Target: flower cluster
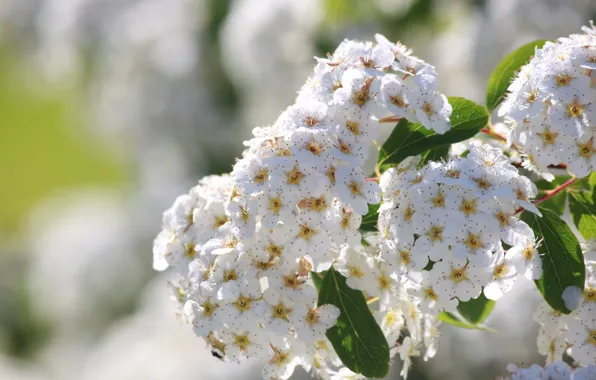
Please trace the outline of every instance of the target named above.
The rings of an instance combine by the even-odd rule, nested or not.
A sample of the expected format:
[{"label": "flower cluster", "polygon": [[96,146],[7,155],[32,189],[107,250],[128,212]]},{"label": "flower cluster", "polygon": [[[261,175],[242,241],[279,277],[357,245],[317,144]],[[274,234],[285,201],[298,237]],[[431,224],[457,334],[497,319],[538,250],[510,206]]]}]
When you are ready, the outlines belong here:
[{"label": "flower cluster", "polygon": [[[383,174],[381,181],[383,203],[380,209],[378,225],[381,237],[380,256],[394,268],[392,275],[407,285],[417,278],[412,289],[435,314],[444,310],[453,311],[460,301],[467,301],[480,295],[482,291],[487,298],[495,300],[511,289],[519,273],[532,280],[541,277],[541,262],[535,247],[535,237],[529,226],[515,217],[516,210],[521,207],[533,212],[539,212],[529,200],[536,195],[536,188],[528,178],[521,176],[499,149],[485,146],[471,146],[467,158],[451,157],[448,162],[431,162],[420,169],[390,169]],[[505,252],[502,242],[512,247]]]},{"label": "flower cluster", "polygon": [[596,77],[593,72],[596,68],[596,29],[592,24],[591,28],[583,27],[584,34],[575,34],[565,38],[560,38],[555,43],[547,42],[542,49],[537,49],[535,56],[519,73],[508,89],[510,92],[499,111],[499,115],[504,116],[514,125],[510,135],[511,141],[525,152],[529,159],[530,167],[534,166],[541,171],[546,171],[549,165],[566,164],[571,172],[580,178],[586,176],[596,169]]},{"label": "flower cluster", "polygon": [[335,264],[338,270],[349,275],[349,285],[365,291],[368,297],[382,297],[379,315],[385,332],[397,341],[404,319],[410,333],[398,350],[404,360],[419,354],[417,342],[424,342],[427,357],[434,355],[438,334],[435,321],[424,319],[408,294],[398,297],[400,290],[390,275],[390,268],[378,259],[374,247],[364,247],[359,229],[363,215],[368,212],[368,204],[379,203],[381,190],[377,182],[367,180],[362,167],[372,143],[379,136],[379,119],[388,115],[417,122],[442,134],[450,128],[451,107],[445,96],[437,91],[437,76],[433,67],[411,55],[409,50],[378,35],[376,44],[346,40],[327,58],[319,59],[312,76],[299,92],[296,103],[283,112],[273,125],[254,129],[252,139],[245,142],[246,149],[229,176],[205,178],[186,195],[180,196],[163,217],[163,230],[155,240],[154,265],[159,271],[172,266],[182,278],[173,286],[182,311],[194,326],[195,333],[205,339],[215,353],[225,360],[238,361],[253,357],[268,359],[262,375],[268,379],[287,379],[298,364],[324,378],[345,376],[346,372],[325,335],[326,330],[335,324],[341,312],[333,305],[317,306],[317,293],[311,279],[311,271],[320,272]]},{"label": "flower cluster", "polygon": [[540,353],[547,356],[547,362],[551,363],[561,360],[565,351],[582,365],[596,365],[596,260],[594,256],[594,242],[589,242],[583,249],[586,260],[586,277],[584,290],[582,293],[578,288],[572,287],[565,289],[563,296],[566,306],[573,312],[568,315],[563,314],[551,308],[546,302],[542,301],[534,315],[534,320],[540,324],[538,340],[538,349]]},{"label": "flower cluster", "polygon": [[560,360],[553,363],[548,363],[543,367],[536,364],[526,368],[513,364],[509,365],[507,368],[511,375],[510,377],[502,378],[500,379],[523,380],[544,380],[548,379],[567,380],[591,380],[596,378],[596,365],[592,364],[587,367],[572,367]]}]

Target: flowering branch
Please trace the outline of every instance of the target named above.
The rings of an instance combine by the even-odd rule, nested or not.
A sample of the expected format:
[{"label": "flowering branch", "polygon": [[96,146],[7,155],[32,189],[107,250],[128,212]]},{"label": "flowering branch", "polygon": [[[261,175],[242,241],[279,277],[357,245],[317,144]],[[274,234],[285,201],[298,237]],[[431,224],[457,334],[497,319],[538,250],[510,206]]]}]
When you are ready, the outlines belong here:
[{"label": "flowering branch", "polygon": [[379,119],[379,123],[393,123],[398,122],[402,119],[401,117],[393,116],[388,116]]},{"label": "flowering branch", "polygon": [[533,203],[535,204],[539,204],[550,199],[556,195],[560,192],[573,184],[579,180],[577,177],[573,177],[568,180],[554,189],[547,191],[545,191],[545,196],[542,198],[534,201]]},{"label": "flowering branch", "polygon": [[481,133],[483,133],[498,140],[505,142],[507,142],[507,138],[491,129],[487,128],[483,128],[482,130],[481,128]]},{"label": "flowering branch", "polygon": [[[579,180],[577,177],[573,177],[568,180],[554,189],[543,192],[545,193],[544,197],[541,198],[533,201],[532,203],[537,205],[542,203],[552,198],[559,193],[565,189],[572,185]],[[525,209],[523,208],[519,208],[515,213],[515,215],[519,214],[520,213]]]}]

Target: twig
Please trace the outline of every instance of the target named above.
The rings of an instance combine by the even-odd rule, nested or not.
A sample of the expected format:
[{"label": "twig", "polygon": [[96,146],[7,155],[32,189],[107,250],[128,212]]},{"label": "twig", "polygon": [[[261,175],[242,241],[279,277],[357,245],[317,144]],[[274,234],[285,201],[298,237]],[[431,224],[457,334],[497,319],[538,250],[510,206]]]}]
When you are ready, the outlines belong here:
[{"label": "twig", "polygon": [[[560,192],[572,185],[579,180],[577,177],[573,177],[568,180],[554,189],[543,192],[546,194],[541,198],[533,201],[532,203],[536,205],[540,204],[552,198]],[[523,208],[519,208],[515,213],[515,215],[519,214],[520,213],[525,209]]]}]

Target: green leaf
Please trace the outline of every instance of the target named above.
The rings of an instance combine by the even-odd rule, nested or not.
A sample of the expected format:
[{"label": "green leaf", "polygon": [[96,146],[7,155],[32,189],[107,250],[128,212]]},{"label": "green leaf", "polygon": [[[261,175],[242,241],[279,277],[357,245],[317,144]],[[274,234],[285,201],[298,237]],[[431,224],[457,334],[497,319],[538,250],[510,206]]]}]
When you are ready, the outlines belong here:
[{"label": "green leaf", "polygon": [[596,186],[596,172],[592,172],[588,178],[588,182],[591,190],[593,191]]},{"label": "green leaf", "polygon": [[380,204],[368,204],[368,213],[362,217],[362,221],[360,227],[361,231],[373,232],[377,231],[377,225],[379,213],[378,212]]},{"label": "green leaf", "polygon": [[319,294],[318,305],[331,304],[339,308],[341,312],[336,324],[327,331],[326,336],[331,342],[336,352],[344,365],[354,372],[359,373],[367,377],[385,377],[389,370],[389,346],[382,331],[368,307],[366,300],[362,292],[348,287],[345,278],[331,267],[324,277]]},{"label": "green leaf", "polygon": [[493,72],[489,80],[486,98],[486,105],[491,112],[500,104],[504,97],[508,87],[518,71],[531,60],[535,53],[536,48],[541,48],[548,40],[536,40],[520,47],[504,58],[497,66]]},{"label": "green leaf", "polygon": [[571,313],[565,306],[562,296],[564,290],[571,285],[583,290],[585,277],[585,265],[580,245],[577,239],[567,224],[553,212],[538,205],[538,208],[542,214],[542,218],[525,210],[521,215],[521,219],[532,228],[537,238],[543,239],[538,249],[541,257],[543,273],[540,279],[535,282],[543,297],[552,308],[566,314]]},{"label": "green leaf", "polygon": [[[562,216],[565,210],[566,200],[566,192],[560,192],[548,200],[541,203],[541,207],[548,209],[554,212],[559,216]],[[543,179],[539,179],[534,182],[539,192],[537,199],[541,198],[546,195],[545,191],[553,190],[558,186],[570,179],[570,176],[555,176],[554,180],[550,182]]]},{"label": "green leaf", "polygon": [[447,312],[443,312],[436,317],[441,321],[455,326],[457,327],[474,330],[480,330],[490,332],[496,332],[496,331],[485,326],[481,325],[474,325],[466,321],[461,317],[451,313]]},{"label": "green leaf", "polygon": [[431,149],[427,151],[422,154],[422,159],[418,167],[421,168],[425,165],[430,161],[437,162],[443,161],[448,159],[449,155],[449,150],[452,145],[444,145]]},{"label": "green leaf", "polygon": [[320,273],[312,271],[311,272],[311,277],[314,285],[318,292],[319,291],[320,291],[323,279],[326,273],[326,271],[324,271]]},{"label": "green leaf", "polygon": [[596,238],[596,205],[590,193],[582,191],[568,191],[569,207],[573,221],[583,238],[588,239],[592,239]]},{"label": "green leaf", "polygon": [[477,325],[483,322],[490,314],[494,308],[495,304],[495,301],[486,298],[482,292],[478,298],[470,300],[466,302],[460,302],[457,308],[458,311],[461,315],[466,321],[473,325]]},{"label": "green leaf", "polygon": [[461,98],[452,97],[448,99],[453,109],[451,117],[451,129],[442,135],[426,129],[419,123],[412,123],[403,119],[398,123],[387,140],[380,149],[378,158],[377,169],[385,168],[399,163],[408,157],[417,155],[434,148],[446,146],[471,138],[487,125],[488,119],[488,114],[485,108],[471,101]]}]

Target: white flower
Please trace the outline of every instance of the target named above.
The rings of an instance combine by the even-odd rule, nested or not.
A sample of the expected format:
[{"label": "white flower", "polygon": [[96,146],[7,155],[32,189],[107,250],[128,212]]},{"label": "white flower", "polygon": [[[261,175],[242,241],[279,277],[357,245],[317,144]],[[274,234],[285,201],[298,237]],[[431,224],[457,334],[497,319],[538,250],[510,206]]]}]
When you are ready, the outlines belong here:
[{"label": "white flower", "polygon": [[596,377],[596,366],[595,364],[591,364],[586,367],[578,367],[574,370],[572,379],[575,380],[588,380],[595,379]]},{"label": "white flower", "polygon": [[369,76],[359,70],[350,68],[344,72],[341,83],[342,87],[336,90],[333,95],[333,103],[338,107],[348,112],[359,113],[368,117],[381,114],[381,104],[377,98],[380,88],[380,80],[372,76]]},{"label": "white flower", "polygon": [[581,137],[593,125],[596,120],[596,102],[596,91],[589,88],[589,82],[586,87],[576,90],[570,88],[564,92],[559,92],[559,99],[548,109],[548,114],[552,121],[553,126],[571,137]]},{"label": "white flower", "polygon": [[381,99],[387,108],[393,115],[407,119],[410,121],[414,122],[418,120],[414,111],[409,105],[407,86],[401,81],[397,75],[389,74],[383,77],[381,81]]},{"label": "white flower", "polygon": [[296,217],[296,223],[292,227],[288,228],[286,234],[293,237],[293,239],[289,248],[291,253],[299,257],[309,255],[316,260],[322,260],[327,257],[328,251],[331,246],[329,235],[320,222],[319,216],[310,211],[302,211]]},{"label": "white flower", "polygon": [[465,231],[462,235],[452,247],[452,254],[461,260],[469,259],[471,263],[485,267],[492,264],[494,260],[492,251],[500,249],[501,245],[497,236],[495,236],[494,231],[485,228],[482,218],[474,217],[464,225]]},{"label": "white flower", "polygon": [[318,188],[321,183],[321,178],[317,175],[316,168],[316,161],[309,161],[305,162],[297,160],[296,157],[286,156],[280,157],[273,157],[265,159],[266,164],[271,169],[270,186],[271,190],[277,193],[281,192],[288,193],[290,197],[298,197],[309,190],[312,191]]},{"label": "white flower", "polygon": [[327,225],[331,239],[335,243],[336,247],[346,244],[353,247],[361,243],[361,235],[359,230],[362,220],[362,216],[355,212],[350,208],[341,204],[340,202],[335,202],[328,218],[324,221]]},{"label": "white flower", "polygon": [[481,287],[485,280],[485,272],[466,261],[460,261],[451,257],[447,257],[440,262],[434,264],[430,272],[431,279],[433,283],[433,288],[442,300],[449,300],[455,297],[464,302],[479,296],[481,292]]},{"label": "white flower", "polygon": [[584,296],[584,294],[581,289],[576,286],[569,286],[564,289],[562,294],[562,298],[564,302],[566,308],[572,311],[579,308],[582,303]]},{"label": "white flower", "polygon": [[351,206],[355,212],[361,215],[365,215],[368,211],[368,203],[375,204],[380,202],[380,186],[375,182],[366,180],[363,170],[359,168],[351,168],[347,166],[339,166],[336,171],[336,190],[338,195],[341,200]]},{"label": "white flower", "polygon": [[421,89],[418,93],[413,94],[410,104],[413,108],[420,123],[428,129],[431,129],[440,134],[444,133],[450,129],[450,116],[452,111],[452,107],[448,102],[447,98],[441,93],[434,91],[429,92],[425,89]]},{"label": "white flower", "polygon": [[258,282],[257,281],[256,286],[247,287],[241,291],[235,299],[231,299],[220,305],[220,310],[218,311],[218,315],[225,324],[239,326],[249,329],[253,328],[256,321],[259,321],[266,313],[268,309],[268,306],[265,301],[261,299],[261,294]]},{"label": "white flower", "polygon": [[404,379],[407,379],[408,372],[411,365],[411,357],[421,355],[417,348],[415,343],[410,337],[406,337],[399,348],[399,353],[400,357],[403,362],[402,367],[400,374]]},{"label": "white flower", "polygon": [[550,334],[556,333],[566,328],[566,319],[564,315],[559,311],[555,310],[546,303],[546,301],[541,301],[541,302],[537,309],[533,315],[533,319],[542,326],[540,328]]},{"label": "white flower", "polygon": [[574,345],[571,349],[571,354],[574,359],[584,364],[591,364],[596,363],[596,309],[591,305],[584,304],[577,314],[577,319],[574,319],[568,323],[567,339]]},{"label": "white flower", "polygon": [[546,361],[551,363],[562,359],[564,354],[568,347],[568,345],[565,338],[565,334],[561,331],[550,332],[540,328],[537,341],[538,352],[541,354],[546,356]]},{"label": "white flower", "polygon": [[217,313],[220,306],[214,299],[206,298],[199,301],[190,300],[185,303],[184,308],[185,313],[191,321],[196,335],[206,337],[211,332],[223,326],[223,322]]},{"label": "white flower", "polygon": [[517,278],[517,274],[515,266],[510,258],[505,256],[502,249],[497,254],[497,258],[493,266],[492,278],[489,283],[484,286],[483,292],[487,299],[497,300],[503,296],[503,294],[511,290]]},{"label": "white flower", "polygon": [[543,368],[537,364],[533,364],[530,368],[520,368],[514,365],[507,366],[511,373],[512,371],[511,380],[545,380],[545,373]]},{"label": "white flower", "polygon": [[272,228],[276,226],[279,221],[287,223],[291,222],[293,218],[293,214],[296,210],[298,201],[299,201],[298,194],[293,192],[285,192],[281,190],[271,191],[259,197],[261,222],[268,228]]},{"label": "white flower", "polygon": [[365,291],[369,293],[375,293],[376,287],[375,278],[377,274],[377,270],[374,265],[374,261],[372,258],[365,254],[363,250],[354,248],[354,247],[345,246],[341,248],[340,255],[337,261],[335,268],[338,272],[347,278],[346,284],[353,289]]},{"label": "white flower", "polygon": [[454,298],[446,299],[440,298],[434,288],[436,286],[431,279],[430,271],[423,271],[417,284],[409,290],[410,293],[420,300],[420,307],[421,311],[434,315],[438,315],[444,310],[451,312],[455,312],[458,304],[458,300]]},{"label": "white flower", "polygon": [[290,318],[294,318],[294,302],[290,299],[286,297],[281,293],[272,288],[268,288],[263,294],[263,298],[267,303],[268,309],[261,322],[267,329],[281,336],[288,334],[291,327]]},{"label": "white flower", "polygon": [[295,321],[294,326],[298,338],[309,343],[314,343],[319,340],[324,338],[326,331],[336,323],[337,319],[340,315],[340,311],[336,306],[327,304],[318,307],[303,305],[297,306],[297,310],[293,315],[298,317]]},{"label": "white flower", "polygon": [[284,380],[289,378],[294,371],[295,367],[303,361],[303,356],[305,352],[304,348],[297,340],[287,337],[272,337],[269,346],[267,355],[269,360],[263,369],[263,377],[266,379],[275,379]]},{"label": "white flower", "polygon": [[230,327],[222,331],[221,335],[221,339],[225,346],[225,355],[235,361],[240,361],[245,358],[262,357],[267,350],[266,344],[269,343],[264,339],[264,335],[262,329],[255,328],[251,329],[246,329],[235,327]]},{"label": "white flower", "polygon": [[532,240],[528,240],[523,244],[516,245],[508,250],[507,255],[512,261],[515,266],[518,273],[523,275],[530,280],[538,280],[542,275],[542,262],[533,239]]},{"label": "white flower", "polygon": [[571,379],[572,370],[569,365],[561,360],[551,363],[546,364],[545,368],[545,372],[546,372],[549,379],[556,380],[562,380]]},{"label": "white flower", "polygon": [[263,163],[262,158],[257,155],[250,155],[237,162],[232,173],[232,179],[239,185],[241,193],[248,195],[252,195],[260,192],[264,190],[268,187],[269,175],[269,168]]}]

